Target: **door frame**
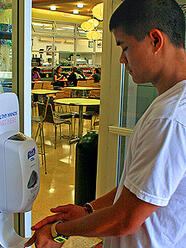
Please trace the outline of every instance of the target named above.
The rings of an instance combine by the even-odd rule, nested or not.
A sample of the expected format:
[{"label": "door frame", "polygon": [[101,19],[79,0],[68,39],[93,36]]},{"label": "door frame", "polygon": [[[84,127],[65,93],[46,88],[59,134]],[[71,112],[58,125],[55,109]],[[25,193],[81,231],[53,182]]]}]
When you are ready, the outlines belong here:
[{"label": "door frame", "polygon": [[[26,135],[31,137],[31,32],[32,10],[32,0],[17,0],[12,2],[12,27],[12,48],[13,52],[12,75],[12,91],[17,94],[19,100],[20,122],[20,131]],[[21,214],[14,214],[14,223],[17,233],[21,235],[26,237],[31,236],[31,212]]]},{"label": "door frame", "polygon": [[113,35],[109,30],[109,23],[110,17],[114,10],[122,1],[120,0],[104,0],[104,10],[103,33],[103,45],[102,64],[101,87],[101,95],[100,124],[99,129],[98,152],[97,177],[96,190],[96,197],[98,197],[113,189],[116,185],[117,181],[117,172],[118,150],[118,135],[110,131],[110,126],[119,127],[120,117],[120,101],[121,87],[120,85],[122,73],[121,72],[121,65],[119,61],[121,50],[118,46],[117,48]]}]

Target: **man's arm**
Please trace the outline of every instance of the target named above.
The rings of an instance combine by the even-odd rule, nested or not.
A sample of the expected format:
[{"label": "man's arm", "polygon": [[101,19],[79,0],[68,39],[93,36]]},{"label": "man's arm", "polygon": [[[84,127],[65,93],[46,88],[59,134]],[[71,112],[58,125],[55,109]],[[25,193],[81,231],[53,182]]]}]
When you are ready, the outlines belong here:
[{"label": "man's arm", "polygon": [[153,205],[145,202],[139,199],[132,193],[124,187],[120,197],[114,205],[98,210],[92,214],[72,221],[67,222],[63,224],[60,223],[56,225],[57,232],[62,234],[66,236],[77,236],[75,235],[82,236],[92,237],[107,236],[122,236],[126,235],[131,234],[137,231],[140,226],[144,223],[145,219],[149,217],[157,208],[158,206]]},{"label": "man's arm", "polygon": [[90,202],[94,209],[94,210],[98,210],[109,206],[113,205],[114,199],[116,194],[117,188],[116,186],[113,190],[101,197],[100,197],[97,199],[91,202]]},{"label": "man's arm", "polygon": [[[56,213],[55,215],[48,216],[40,221],[32,227],[32,230],[35,230],[40,228],[47,224],[53,223],[53,222],[61,220],[66,221],[71,221],[73,220],[84,216],[87,215],[87,211],[83,207],[71,204],[67,204],[69,205],[59,206],[55,208],[50,208],[51,212]],[[116,188],[111,191],[103,196],[91,202],[92,207],[93,205],[94,210],[98,210],[102,208],[105,208],[112,205],[114,200],[117,188]]]},{"label": "man's arm", "polygon": [[[122,192],[119,198],[114,205],[109,206],[96,211],[89,215],[70,221],[63,223],[58,223],[56,226],[56,231],[60,234],[67,236],[77,236],[94,237],[119,236],[123,236],[131,234],[137,231],[140,226],[144,223],[145,219],[149,217],[156,210],[158,206],[153,205],[145,202],[139,199],[132,193],[124,187]],[[54,247],[54,242],[51,237],[50,230],[51,224],[47,224],[39,229],[37,229],[35,233],[29,241],[25,244],[26,248],[36,242],[38,248],[50,248]],[[92,203],[95,208],[96,204]]]}]

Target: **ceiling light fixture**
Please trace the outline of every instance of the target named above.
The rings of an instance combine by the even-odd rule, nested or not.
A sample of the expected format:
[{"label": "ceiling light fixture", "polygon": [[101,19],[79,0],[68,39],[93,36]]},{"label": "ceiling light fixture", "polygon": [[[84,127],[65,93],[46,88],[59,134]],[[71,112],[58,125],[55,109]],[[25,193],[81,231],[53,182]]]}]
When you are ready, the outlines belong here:
[{"label": "ceiling light fixture", "polygon": [[99,21],[95,19],[91,19],[89,20],[88,21],[88,22],[93,23],[94,27],[97,27],[99,25]]},{"label": "ceiling light fixture", "polygon": [[52,11],[56,11],[56,6],[50,6],[50,10]]},{"label": "ceiling light fixture", "polygon": [[81,28],[85,31],[90,31],[94,29],[94,24],[90,22],[86,21],[88,22],[84,22],[81,24]]},{"label": "ceiling light fixture", "polygon": [[88,31],[90,32],[86,32],[88,33],[86,34],[88,39],[91,40],[97,40],[101,39],[101,34],[97,31]]},{"label": "ceiling light fixture", "polygon": [[73,10],[73,14],[79,14],[79,11],[77,10]]},{"label": "ceiling light fixture", "polygon": [[84,7],[83,3],[78,3],[77,6],[79,8],[83,8]]},{"label": "ceiling light fixture", "polygon": [[101,4],[97,4],[94,8],[93,6],[92,13],[93,11],[93,16],[100,21],[103,21],[103,3],[99,3]]}]

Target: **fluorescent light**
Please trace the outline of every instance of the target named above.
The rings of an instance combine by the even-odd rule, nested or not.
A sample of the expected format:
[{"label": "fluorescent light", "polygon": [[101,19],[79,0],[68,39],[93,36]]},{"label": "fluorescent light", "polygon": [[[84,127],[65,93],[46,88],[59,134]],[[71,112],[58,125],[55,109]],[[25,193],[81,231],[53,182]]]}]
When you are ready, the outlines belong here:
[{"label": "fluorescent light", "polygon": [[79,11],[77,10],[73,10],[73,14],[79,14]]},{"label": "fluorescent light", "polygon": [[61,28],[65,29],[69,29],[73,30],[75,28],[73,27],[68,27],[64,26]]},{"label": "fluorescent light", "polygon": [[84,31],[79,31],[79,33],[87,33]]},{"label": "fluorescent light", "polygon": [[50,6],[50,10],[55,11],[56,11],[56,6]]},{"label": "fluorescent light", "polygon": [[43,26],[45,24],[39,23],[32,23],[33,25],[38,26]]},{"label": "fluorescent light", "polygon": [[78,3],[77,6],[79,8],[83,8],[84,4],[83,6],[83,3]]}]

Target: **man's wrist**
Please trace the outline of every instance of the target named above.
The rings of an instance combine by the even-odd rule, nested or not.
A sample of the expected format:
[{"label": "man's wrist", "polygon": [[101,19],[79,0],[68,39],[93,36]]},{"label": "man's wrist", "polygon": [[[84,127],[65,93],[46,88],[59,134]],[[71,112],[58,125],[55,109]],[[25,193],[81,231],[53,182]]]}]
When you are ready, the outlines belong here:
[{"label": "man's wrist", "polygon": [[87,203],[83,205],[84,208],[87,213],[90,214],[94,212],[95,210],[91,203]]},{"label": "man's wrist", "polygon": [[62,223],[62,221],[58,221],[54,223],[51,225],[51,235],[54,241],[60,243],[64,242],[69,239],[68,238],[68,237],[62,234],[59,234],[56,229],[57,224]]}]

